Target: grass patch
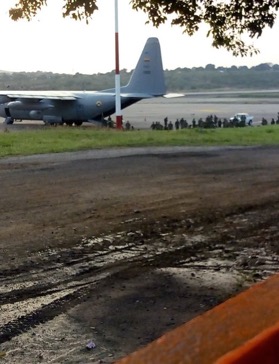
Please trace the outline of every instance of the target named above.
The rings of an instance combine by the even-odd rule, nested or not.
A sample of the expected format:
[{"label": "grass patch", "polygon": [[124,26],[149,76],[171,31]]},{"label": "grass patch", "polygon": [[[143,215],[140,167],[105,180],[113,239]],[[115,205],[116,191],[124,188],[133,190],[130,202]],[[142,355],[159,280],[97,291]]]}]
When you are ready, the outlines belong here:
[{"label": "grass patch", "polygon": [[18,132],[14,131],[4,132],[0,133],[0,157],[22,155],[26,155],[50,153],[56,153],[69,151],[86,150],[99,148],[120,147],[170,146],[231,146],[274,145],[279,145],[279,125],[274,126],[233,128],[201,129],[187,129],[175,131],[138,130],[132,131],[122,131],[111,129],[102,130],[89,127],[79,128],[65,128],[67,127],[46,128],[42,130]]}]

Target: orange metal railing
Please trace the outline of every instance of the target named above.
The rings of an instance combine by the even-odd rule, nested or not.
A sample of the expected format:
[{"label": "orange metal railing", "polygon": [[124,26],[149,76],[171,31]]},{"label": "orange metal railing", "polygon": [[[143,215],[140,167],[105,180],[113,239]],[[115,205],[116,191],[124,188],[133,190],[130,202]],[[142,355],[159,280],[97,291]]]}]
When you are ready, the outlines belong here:
[{"label": "orange metal railing", "polygon": [[226,364],[279,364],[279,273],[254,286],[221,304],[168,333],[143,348],[120,360],[116,364],[207,364],[211,363]]}]

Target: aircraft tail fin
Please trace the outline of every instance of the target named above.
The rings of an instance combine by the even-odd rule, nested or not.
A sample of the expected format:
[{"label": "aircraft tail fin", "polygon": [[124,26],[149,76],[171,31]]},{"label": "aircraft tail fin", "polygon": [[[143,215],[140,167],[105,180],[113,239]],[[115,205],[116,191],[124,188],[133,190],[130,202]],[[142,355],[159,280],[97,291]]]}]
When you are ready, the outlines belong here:
[{"label": "aircraft tail fin", "polygon": [[161,51],[159,41],[157,38],[151,37],[153,38],[148,38],[145,45],[137,64],[127,85],[121,88],[121,93],[142,94],[151,97],[162,96],[166,93],[166,89],[164,76],[164,72],[162,62]]}]

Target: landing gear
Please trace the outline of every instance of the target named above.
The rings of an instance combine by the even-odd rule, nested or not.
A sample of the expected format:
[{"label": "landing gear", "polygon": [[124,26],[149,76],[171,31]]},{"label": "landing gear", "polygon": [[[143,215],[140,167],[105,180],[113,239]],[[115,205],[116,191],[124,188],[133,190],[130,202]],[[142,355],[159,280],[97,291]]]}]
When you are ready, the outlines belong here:
[{"label": "landing gear", "polygon": [[10,125],[14,123],[14,119],[12,117],[8,116],[7,118],[6,116],[4,123]]},{"label": "landing gear", "polygon": [[70,121],[65,121],[64,123],[68,126],[73,126],[73,125],[77,126],[81,126],[82,125],[82,121],[74,121],[76,122]]}]

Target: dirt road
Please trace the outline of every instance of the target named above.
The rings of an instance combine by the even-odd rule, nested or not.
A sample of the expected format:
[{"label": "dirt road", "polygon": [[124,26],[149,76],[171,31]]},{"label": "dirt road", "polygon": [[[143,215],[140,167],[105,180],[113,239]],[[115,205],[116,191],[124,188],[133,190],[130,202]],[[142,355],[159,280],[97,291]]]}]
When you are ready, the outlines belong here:
[{"label": "dirt road", "polygon": [[[146,344],[166,332],[205,311],[252,284],[276,272],[279,260],[278,230],[279,200],[279,148],[181,148],[117,149],[6,159],[0,160],[1,191],[0,274],[0,359],[5,363],[110,363]],[[90,349],[86,348],[87,343],[97,347]]]}]

